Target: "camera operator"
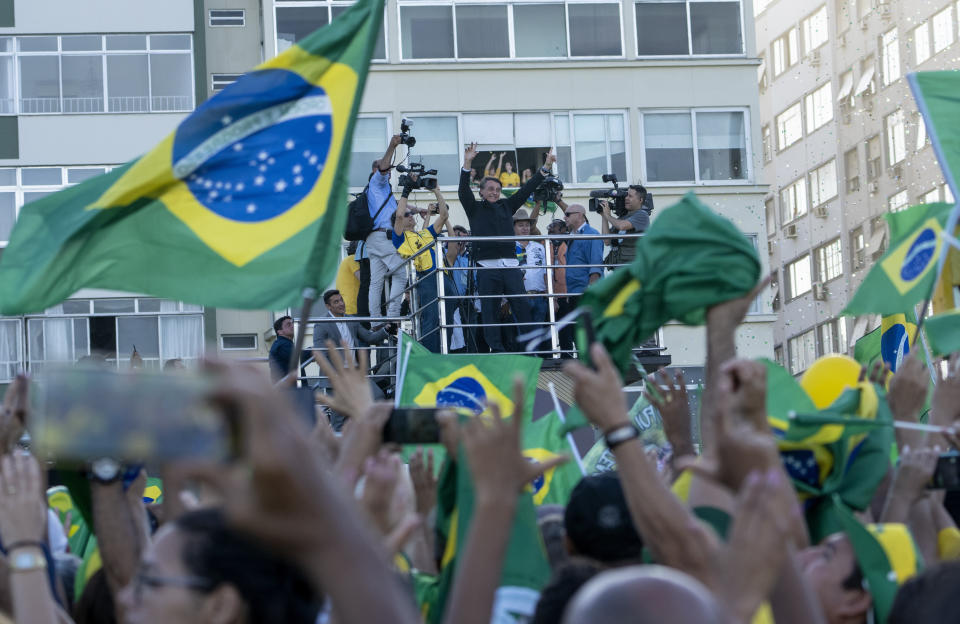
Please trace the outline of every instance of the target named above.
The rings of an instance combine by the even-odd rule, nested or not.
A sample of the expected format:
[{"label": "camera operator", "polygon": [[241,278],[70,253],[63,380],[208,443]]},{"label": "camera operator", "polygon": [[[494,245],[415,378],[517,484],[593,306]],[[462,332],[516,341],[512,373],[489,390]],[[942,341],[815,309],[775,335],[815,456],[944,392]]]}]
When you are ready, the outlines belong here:
[{"label": "camera operator", "polygon": [[381,308],[385,281],[389,277],[391,281],[387,310],[387,315],[393,318],[400,315],[403,293],[406,283],[403,261],[392,243],[392,215],[397,211],[397,201],[392,195],[390,176],[393,156],[397,146],[401,144],[403,136],[399,134],[392,137],[382,158],[373,162],[372,170],[368,186],[368,207],[372,218],[379,209],[374,224],[374,229],[365,241],[364,249],[369,258],[370,265],[369,312],[371,317],[382,317]]},{"label": "camera operator", "polygon": [[[650,212],[644,207],[647,191],[642,185],[630,185],[623,200],[626,214],[618,215],[623,217],[619,219],[611,213],[612,203],[607,200],[601,202],[602,234],[608,234],[614,229],[619,234],[636,234],[644,232],[650,225]],[[608,245],[613,245],[606,264],[627,264],[633,261],[636,255],[636,246],[638,239],[634,238],[619,239],[619,244],[609,241],[603,241]]]},{"label": "camera operator", "polygon": [[[478,152],[475,142],[465,149],[459,188],[459,198],[468,218],[471,230],[475,236],[514,236],[513,215],[540,184],[557,158],[552,152],[547,154],[544,166],[516,193],[507,198],[501,198],[502,185],[497,178],[485,177],[481,182],[480,194],[482,199],[478,202],[470,189],[470,172],[473,160]],[[478,291],[480,296],[515,295],[524,293],[522,276],[515,251],[515,243],[511,241],[478,241],[473,246],[476,262],[485,269],[478,271]],[[501,352],[505,350],[499,327],[495,326],[498,318],[499,299],[495,297],[481,299],[481,321],[484,325],[484,336],[491,352]],[[513,305],[519,323],[530,323],[529,307],[525,305]]]}]

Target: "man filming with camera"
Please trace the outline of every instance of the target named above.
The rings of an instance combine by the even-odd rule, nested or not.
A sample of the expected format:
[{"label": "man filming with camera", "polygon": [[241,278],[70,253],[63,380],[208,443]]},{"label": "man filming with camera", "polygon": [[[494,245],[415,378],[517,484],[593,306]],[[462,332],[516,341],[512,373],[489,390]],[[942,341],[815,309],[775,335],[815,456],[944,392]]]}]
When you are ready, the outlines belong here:
[{"label": "man filming with camera", "polygon": [[[487,176],[481,181],[480,190],[481,201],[476,200],[470,186],[470,174],[472,163],[478,152],[476,143],[472,143],[465,149],[459,187],[459,198],[467,216],[473,236],[514,236],[513,215],[549,174],[556,157],[551,151],[547,154],[544,166],[524,184],[519,191],[507,198],[501,198],[502,185],[499,179]],[[483,268],[478,271],[478,292],[481,297],[481,321],[484,325],[484,337],[491,352],[505,352],[500,327],[496,326],[500,302],[496,295],[524,295],[523,278],[516,255],[515,242],[507,241],[477,241],[473,248],[477,263]],[[519,323],[530,323],[530,306],[518,303],[511,306]],[[521,334],[530,328],[522,327]]]},{"label": "man filming with camera", "polygon": [[[644,232],[650,225],[650,214],[644,204],[647,193],[646,189],[640,185],[630,185],[623,200],[623,211],[618,211],[616,217],[612,213],[612,203],[608,200],[600,201],[602,222],[602,234],[606,235],[614,231],[620,234],[636,234]],[[613,246],[607,259],[607,264],[629,264],[635,259],[637,238],[620,239],[618,243],[614,241],[605,241],[605,243]]]}]

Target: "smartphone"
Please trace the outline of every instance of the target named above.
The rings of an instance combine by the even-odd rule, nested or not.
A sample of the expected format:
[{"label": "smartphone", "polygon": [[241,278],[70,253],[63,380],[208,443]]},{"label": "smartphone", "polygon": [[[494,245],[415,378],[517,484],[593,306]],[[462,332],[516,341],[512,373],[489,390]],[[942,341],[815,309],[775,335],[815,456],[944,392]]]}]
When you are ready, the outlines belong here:
[{"label": "smartphone", "polygon": [[928,485],[928,489],[935,489],[951,491],[955,491],[960,490],[960,453],[955,451],[947,453],[941,454],[938,460],[936,468],[932,477]]},{"label": "smartphone", "polygon": [[81,463],[100,458],[109,458],[126,463],[146,463],[183,458],[200,458],[219,461],[236,456],[238,437],[234,420],[207,401],[210,386],[203,378],[138,371],[117,372],[82,368],[47,372],[39,382],[38,404],[28,425],[35,450],[42,456],[60,461]]},{"label": "smartphone", "polygon": [[428,407],[401,407],[393,409],[383,430],[383,441],[387,443],[410,444],[435,444],[440,442],[440,429],[437,414],[442,408]]}]

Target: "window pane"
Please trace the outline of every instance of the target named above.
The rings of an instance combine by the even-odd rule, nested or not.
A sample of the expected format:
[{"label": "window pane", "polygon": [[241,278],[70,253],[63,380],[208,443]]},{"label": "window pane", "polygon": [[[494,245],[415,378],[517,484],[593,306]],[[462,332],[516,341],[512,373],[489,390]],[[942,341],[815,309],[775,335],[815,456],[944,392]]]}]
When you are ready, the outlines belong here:
[{"label": "window pane", "polygon": [[78,36],[65,36],[61,37],[61,47],[63,51],[99,51],[103,49],[103,43],[101,35],[80,35]]},{"label": "window pane", "polygon": [[153,54],[150,59],[151,75],[152,111],[181,111],[193,109],[192,92],[193,77],[190,54]]},{"label": "window pane", "polygon": [[746,149],[743,112],[713,112],[709,113],[696,113],[699,172],[702,180],[729,180],[745,178]]},{"label": "window pane", "polygon": [[637,27],[638,55],[688,55],[687,15],[686,4],[682,2],[638,2],[635,6]]},{"label": "window pane", "polygon": [[150,48],[153,50],[190,50],[191,46],[191,35],[187,34],[160,34],[160,35],[150,35]]},{"label": "window pane", "polygon": [[740,2],[690,2],[690,23],[693,54],[718,54],[741,53],[743,49],[740,27]]},{"label": "window pane", "polygon": [[20,327],[19,321],[14,320],[9,320],[5,321],[0,321],[0,381],[8,381],[12,379],[20,368],[20,364],[21,356],[19,348],[19,339],[18,335]]},{"label": "window pane", "polygon": [[620,41],[620,9],[619,4],[570,4],[568,8],[570,24],[570,40],[571,56],[620,56],[622,52]]},{"label": "window pane", "polygon": [[515,34],[515,53],[517,58],[544,57],[567,57],[566,32],[566,18],[564,4],[540,4],[538,5],[515,5],[513,10]]},{"label": "window pane", "polygon": [[128,361],[134,349],[145,359],[151,358],[155,359],[159,357],[159,345],[158,322],[157,317],[142,317],[131,316],[129,317],[117,317],[117,347],[120,361]]},{"label": "window pane", "polygon": [[602,175],[607,172],[607,166],[606,147],[603,115],[574,115],[574,132],[575,152],[578,182],[601,182]]},{"label": "window pane", "polygon": [[107,50],[146,50],[146,35],[106,35],[106,46]]},{"label": "window pane", "polygon": [[61,58],[63,75],[62,79],[63,87],[63,113],[79,113],[102,112],[104,104],[102,56],[66,55]]},{"label": "window pane", "polygon": [[15,194],[11,192],[0,192],[0,241],[8,241],[15,221]]},{"label": "window pane", "polygon": [[162,341],[160,356],[163,363],[171,359],[196,360],[203,356],[203,334],[202,329],[203,317],[195,314],[190,316],[164,316],[160,317]]},{"label": "window pane", "polygon": [[12,168],[4,168],[0,170],[0,186],[16,186],[16,170]]},{"label": "window pane", "polygon": [[18,37],[18,49],[22,52],[54,52],[58,51],[57,36],[30,36],[28,37]]},{"label": "window pane", "polygon": [[417,141],[416,152],[421,158],[426,167],[439,170],[438,179],[440,185],[457,185],[459,178],[461,159],[461,151],[456,117],[411,117],[415,124]]},{"label": "window pane", "polygon": [[25,168],[21,170],[21,178],[23,186],[43,186],[58,185],[62,184],[62,173],[60,168],[56,167],[49,167],[47,168]]},{"label": "window pane", "polygon": [[778,136],[778,149],[781,150],[799,141],[803,134],[802,123],[801,107],[798,102],[776,117]]},{"label": "window pane", "polygon": [[647,181],[691,181],[695,179],[691,115],[684,113],[682,114],[647,114],[643,115],[646,165]]},{"label": "window pane", "polygon": [[26,114],[33,113],[60,113],[59,58],[55,56],[47,56],[31,57],[20,57],[21,101],[21,112]]},{"label": "window pane", "polygon": [[277,52],[281,53],[317,29],[328,24],[329,16],[327,7],[307,6],[309,7],[276,7]]},{"label": "window pane", "polygon": [[12,57],[0,57],[0,114],[9,115],[14,113],[15,82]]},{"label": "window pane", "polygon": [[483,6],[459,5],[456,12],[458,58],[509,58],[509,37],[507,19],[507,9],[505,5]]},{"label": "window pane", "polygon": [[71,184],[77,184],[106,173],[104,168],[72,168],[67,170],[67,181]]},{"label": "window pane", "polygon": [[83,314],[85,315],[90,313],[90,300],[82,299],[77,300],[65,300],[60,306],[63,314]]},{"label": "window pane", "polygon": [[9,52],[13,51],[13,39],[10,37],[0,37],[0,52]]},{"label": "window pane", "polygon": [[519,147],[524,146],[548,146],[552,143],[550,126],[551,122],[549,113],[516,113],[514,119],[515,145]]},{"label": "window pane", "polygon": [[624,120],[622,115],[611,114],[606,116],[607,126],[607,137],[609,142],[610,162],[610,172],[615,173],[619,179],[627,180],[625,132],[624,131]]},{"label": "window pane", "polygon": [[24,204],[28,204],[31,202],[36,201],[53,194],[53,191],[46,191],[42,192],[24,192]]},{"label": "window pane", "polygon": [[134,299],[94,299],[94,314],[101,314],[134,313],[135,311]]},{"label": "window pane", "polygon": [[108,111],[113,112],[149,112],[148,68],[147,55],[143,54],[136,55],[108,55],[107,59],[108,83]]},{"label": "window pane", "polygon": [[452,8],[448,6],[401,6],[401,13],[402,57],[408,59],[454,58]]},{"label": "window pane", "polygon": [[[378,60],[386,60],[385,43],[385,31],[384,31],[386,20],[382,20],[380,28],[380,33],[371,58]],[[331,6],[332,20],[336,20],[338,16],[345,12],[350,7],[344,6]]]},{"label": "window pane", "polygon": [[[354,187],[363,187],[366,183],[372,168],[372,162],[382,156],[386,149],[387,143],[387,120],[383,118],[358,118],[355,123],[349,172],[349,186]],[[418,147],[420,144],[420,139],[418,135]]]}]

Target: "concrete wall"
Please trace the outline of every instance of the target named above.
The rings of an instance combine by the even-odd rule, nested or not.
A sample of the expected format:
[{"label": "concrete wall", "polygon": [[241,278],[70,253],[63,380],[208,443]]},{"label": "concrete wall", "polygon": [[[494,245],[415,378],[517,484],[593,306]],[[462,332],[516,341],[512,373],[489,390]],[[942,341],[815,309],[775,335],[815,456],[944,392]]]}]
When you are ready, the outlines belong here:
[{"label": "concrete wall", "polygon": [[[22,34],[111,33],[192,31],[194,27],[193,0],[87,0],[83,1],[69,0],[16,0],[14,4],[16,32]],[[0,34],[9,30],[0,28]]]}]

